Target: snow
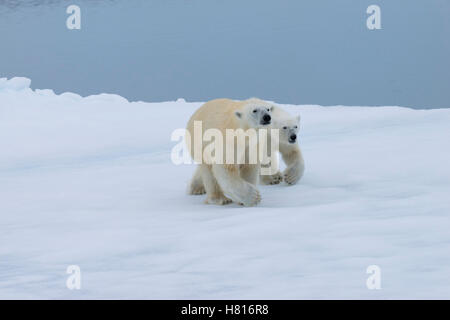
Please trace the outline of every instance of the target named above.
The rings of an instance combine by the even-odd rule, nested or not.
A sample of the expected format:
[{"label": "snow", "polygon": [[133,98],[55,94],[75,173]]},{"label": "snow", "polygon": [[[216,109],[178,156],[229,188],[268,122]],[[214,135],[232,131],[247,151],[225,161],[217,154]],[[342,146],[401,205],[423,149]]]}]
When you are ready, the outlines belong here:
[{"label": "snow", "polygon": [[[223,207],[203,204],[204,196],[187,196],[186,187],[194,165],[172,165],[169,153],[176,143],[170,140],[172,130],[185,127],[189,116],[202,104],[183,101],[157,103],[129,102],[120,96],[108,94],[84,97],[71,93],[56,95],[50,90],[30,90],[30,79],[18,78],[7,80],[2,78],[0,86],[0,298],[85,299],[132,298],[155,299],[343,299],[448,298],[450,294],[450,125],[450,109],[415,110],[399,107],[332,107],[282,105],[287,111],[302,116],[300,140],[306,163],[305,175],[298,185],[259,186],[263,199],[258,207],[244,208],[234,204]],[[66,286],[68,265],[78,265],[81,269],[81,290],[69,290]],[[381,290],[368,290],[366,268],[375,264],[381,268]]]}]

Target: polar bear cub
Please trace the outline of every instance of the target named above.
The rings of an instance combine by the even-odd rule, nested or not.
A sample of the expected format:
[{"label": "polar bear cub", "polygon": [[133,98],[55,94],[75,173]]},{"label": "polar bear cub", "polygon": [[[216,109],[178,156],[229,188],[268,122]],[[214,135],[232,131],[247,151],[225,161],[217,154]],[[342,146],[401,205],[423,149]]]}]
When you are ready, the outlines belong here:
[{"label": "polar bear cub", "polygon": [[[194,145],[196,129],[200,123],[202,130],[212,129],[220,132],[225,138],[229,129],[242,130],[268,128],[272,120],[271,114],[274,106],[262,100],[254,98],[248,100],[238,101],[227,99],[218,99],[210,101],[201,106],[192,116],[189,121],[187,127],[186,144],[194,161],[200,162],[188,189],[190,194],[198,194],[207,193],[206,203],[223,205],[233,201],[246,206],[254,206],[262,200],[257,187],[260,171],[260,162],[252,164],[248,163],[241,164],[235,163],[230,164],[225,162],[219,163],[215,162],[211,163],[205,157],[205,150],[209,144],[203,140],[200,147],[200,156],[195,152],[196,146]],[[245,145],[245,157],[249,155],[248,145]],[[224,157],[226,152],[224,148]]]},{"label": "polar bear cub", "polygon": [[[279,172],[279,171],[272,175],[260,175],[260,181],[263,184],[278,184],[283,180],[290,185],[296,184],[303,176],[305,167],[302,153],[298,144],[298,134],[300,123],[300,116],[294,117],[279,107],[274,107],[272,114],[272,123],[271,127],[279,130],[279,146],[278,150],[281,155],[283,160],[286,164],[286,168],[283,173]],[[270,157],[273,161],[277,161],[278,157]],[[274,166],[278,168],[278,162]],[[271,139],[268,139],[269,146]],[[271,149],[267,147],[269,153]]]}]

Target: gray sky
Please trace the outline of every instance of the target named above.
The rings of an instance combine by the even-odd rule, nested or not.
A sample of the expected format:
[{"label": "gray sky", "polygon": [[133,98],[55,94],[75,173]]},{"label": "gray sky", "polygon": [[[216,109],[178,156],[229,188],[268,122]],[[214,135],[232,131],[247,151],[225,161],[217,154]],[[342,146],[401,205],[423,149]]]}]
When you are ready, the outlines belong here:
[{"label": "gray sky", "polygon": [[[190,101],[202,101],[218,97],[243,98],[254,96],[283,103],[334,105],[398,105],[419,108],[450,107],[450,0],[357,0],[244,0],[213,0],[47,1],[0,1],[0,27],[2,31],[0,57],[0,75],[4,77],[23,76],[31,78],[33,88],[50,88],[58,92],[71,91],[85,95],[104,92],[117,93],[131,100],[160,101],[184,98]],[[64,9],[70,4],[80,5],[82,14],[82,30],[68,30],[65,23],[68,16]],[[366,8],[374,3],[381,7],[382,30],[369,31],[366,26]]]}]

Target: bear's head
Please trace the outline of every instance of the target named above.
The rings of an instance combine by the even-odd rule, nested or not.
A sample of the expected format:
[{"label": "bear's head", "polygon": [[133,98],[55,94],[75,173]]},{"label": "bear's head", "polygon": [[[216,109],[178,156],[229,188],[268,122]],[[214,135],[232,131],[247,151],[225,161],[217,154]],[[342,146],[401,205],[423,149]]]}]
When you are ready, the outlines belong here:
[{"label": "bear's head", "polygon": [[300,123],[300,115],[295,117],[283,117],[280,119],[275,119],[273,125],[274,128],[279,129],[279,144],[293,144],[297,142],[297,137],[299,129]]},{"label": "bear's head", "polygon": [[267,127],[272,123],[272,118],[271,114],[274,108],[273,106],[266,102],[258,99],[250,99],[241,109],[235,112],[236,116],[242,124],[242,127],[254,128],[257,129]]}]

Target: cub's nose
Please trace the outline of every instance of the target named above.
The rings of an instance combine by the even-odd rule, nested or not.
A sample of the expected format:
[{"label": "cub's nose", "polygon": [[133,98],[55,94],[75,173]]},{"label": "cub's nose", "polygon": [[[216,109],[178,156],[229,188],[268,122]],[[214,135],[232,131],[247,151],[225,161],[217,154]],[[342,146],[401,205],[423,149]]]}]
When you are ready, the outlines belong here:
[{"label": "cub's nose", "polygon": [[269,114],[265,114],[263,117],[263,121],[267,123],[271,121],[271,116]]},{"label": "cub's nose", "polygon": [[296,134],[292,134],[289,138],[290,142],[295,142],[297,137]]}]

